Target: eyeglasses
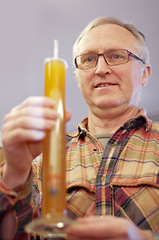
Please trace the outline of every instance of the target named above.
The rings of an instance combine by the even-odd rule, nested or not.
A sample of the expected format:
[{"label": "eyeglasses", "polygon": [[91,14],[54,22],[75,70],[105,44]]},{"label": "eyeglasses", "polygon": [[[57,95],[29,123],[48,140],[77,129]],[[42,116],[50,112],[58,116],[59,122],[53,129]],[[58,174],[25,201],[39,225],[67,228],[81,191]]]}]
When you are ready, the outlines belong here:
[{"label": "eyeglasses", "polygon": [[74,61],[75,61],[75,64],[76,68],[84,70],[85,69],[91,69],[97,66],[98,58],[101,56],[103,56],[105,60],[108,65],[113,66],[127,63],[129,61],[129,57],[133,57],[135,59],[141,61],[144,65],[145,63],[146,62],[131,52],[125,49],[114,49],[116,50],[111,50],[107,51],[104,53],[97,54],[95,53],[90,53],[82,54],[76,57]]}]

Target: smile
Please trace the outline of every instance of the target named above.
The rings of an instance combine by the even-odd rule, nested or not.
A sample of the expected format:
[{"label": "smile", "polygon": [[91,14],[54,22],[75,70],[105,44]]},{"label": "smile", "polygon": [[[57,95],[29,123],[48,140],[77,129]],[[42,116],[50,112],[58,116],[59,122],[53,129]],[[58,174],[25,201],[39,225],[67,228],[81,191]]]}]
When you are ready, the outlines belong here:
[{"label": "smile", "polygon": [[115,85],[116,84],[107,83],[105,84],[100,84],[95,87],[98,88],[110,86]]}]

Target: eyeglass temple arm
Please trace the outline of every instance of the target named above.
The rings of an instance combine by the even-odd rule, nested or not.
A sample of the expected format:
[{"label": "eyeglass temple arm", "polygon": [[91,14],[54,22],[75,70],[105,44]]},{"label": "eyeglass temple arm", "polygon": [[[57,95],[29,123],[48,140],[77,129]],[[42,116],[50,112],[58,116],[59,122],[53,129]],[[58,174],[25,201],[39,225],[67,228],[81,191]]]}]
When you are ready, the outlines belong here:
[{"label": "eyeglass temple arm", "polygon": [[145,61],[138,57],[134,54],[130,52],[129,51],[129,56],[130,56],[140,61],[144,64],[145,64]]}]

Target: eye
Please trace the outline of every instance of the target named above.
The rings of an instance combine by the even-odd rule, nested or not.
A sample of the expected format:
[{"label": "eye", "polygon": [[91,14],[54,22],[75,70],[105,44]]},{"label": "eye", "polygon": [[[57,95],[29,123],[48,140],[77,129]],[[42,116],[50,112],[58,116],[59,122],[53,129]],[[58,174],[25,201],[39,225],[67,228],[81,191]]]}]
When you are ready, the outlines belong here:
[{"label": "eye", "polygon": [[109,52],[109,54],[107,56],[107,60],[112,64],[118,64],[123,62],[124,60],[124,63],[127,59],[127,54],[126,52],[122,50],[117,50],[119,51],[115,51]]},{"label": "eye", "polygon": [[86,63],[90,63],[96,61],[96,56],[95,55],[85,54],[87,55],[82,55],[81,58],[81,63],[84,63],[82,64]]},{"label": "eye", "polygon": [[85,60],[89,62],[96,60],[95,59],[92,55],[91,57],[89,57]]},{"label": "eye", "polygon": [[115,53],[113,53],[109,55],[108,58],[111,59],[119,59],[123,58],[123,55],[121,54]]},{"label": "eye", "polygon": [[116,59],[120,59],[121,57],[121,56],[117,54],[113,54],[115,55],[112,55],[112,58]]}]

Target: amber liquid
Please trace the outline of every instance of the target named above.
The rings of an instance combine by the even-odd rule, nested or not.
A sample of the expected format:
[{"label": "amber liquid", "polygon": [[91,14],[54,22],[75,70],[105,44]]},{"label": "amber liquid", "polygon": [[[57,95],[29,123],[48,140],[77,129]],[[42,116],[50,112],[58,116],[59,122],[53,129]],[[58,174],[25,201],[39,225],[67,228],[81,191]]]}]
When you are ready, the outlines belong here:
[{"label": "amber liquid", "polygon": [[49,97],[55,100],[56,104],[55,109],[59,112],[60,116],[56,123],[55,129],[47,132],[44,140],[43,147],[43,152],[44,156],[43,163],[43,195],[42,216],[50,218],[58,216],[63,216],[66,208],[66,197],[65,174],[65,151],[66,147],[65,132],[65,63],[61,60],[48,59],[45,64],[45,96]]}]

